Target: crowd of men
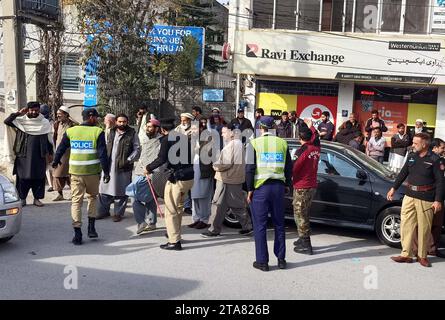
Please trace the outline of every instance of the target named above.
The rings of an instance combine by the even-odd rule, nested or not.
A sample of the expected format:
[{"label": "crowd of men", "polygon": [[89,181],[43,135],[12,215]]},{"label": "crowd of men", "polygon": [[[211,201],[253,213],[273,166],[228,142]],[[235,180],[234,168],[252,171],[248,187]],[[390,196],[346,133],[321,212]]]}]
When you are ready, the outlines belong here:
[{"label": "crowd of men", "polygon": [[[236,216],[242,227],[239,235],[248,236],[254,233],[256,257],[253,267],[265,271],[269,271],[269,258],[266,233],[269,214],[275,227],[274,251],[280,269],[285,269],[284,196],[293,190],[293,207],[299,237],[294,243],[294,252],[313,255],[309,218],[311,203],[317,189],[317,173],[320,154],[320,140],[337,141],[364,152],[372,158],[382,163],[386,141],[381,134],[388,129],[376,110],[372,112],[372,117],[366,121],[364,138],[361,126],[353,113],[336,134],[328,112],[323,112],[320,123],[316,129],[311,119],[299,119],[294,112],[283,112],[279,124],[261,109],[257,109],[254,125],[244,115],[244,109],[238,109],[236,118],[227,123],[218,108],[213,109],[209,117],[205,117],[200,107],[193,107],[192,113],[181,113],[178,126],[175,119],[157,119],[142,108],[137,113],[136,129],[129,126],[129,116],[108,114],[104,118],[104,129],[98,126],[99,113],[93,108],[83,109],[81,125],[71,119],[69,108],[62,106],[57,110],[57,120],[53,124],[40,113],[41,107],[38,102],[30,102],[27,107],[9,116],[4,122],[16,136],[10,140],[19,195],[24,207],[28,193],[32,188],[35,206],[43,206],[40,200],[44,197],[46,171],[49,165],[53,169],[51,183],[58,194],[54,201],[64,200],[62,189],[68,184],[71,189],[71,213],[74,232],[73,245],[83,244],[81,206],[86,195],[88,202],[88,238],[98,238],[94,221],[111,215],[114,222],[122,221],[130,195],[138,234],[156,230],[157,215],[161,213],[158,198],[164,199],[167,242],[159,247],[166,250],[182,250],[181,233],[182,217],[187,208],[191,209],[193,223],[187,227],[203,230],[202,237],[215,238],[221,235],[223,222],[228,208]],[[400,173],[387,197],[391,201],[395,192],[406,179],[409,190],[403,201],[401,217],[402,255],[392,259],[397,262],[411,262],[415,250],[421,265],[430,266],[427,254],[442,256],[438,250],[443,214],[442,210],[445,142],[439,139],[431,140],[419,118],[419,124],[412,133],[407,133],[403,124],[398,125],[398,133],[392,137],[390,167]],[[292,162],[286,140],[282,138],[296,138],[302,143]],[[110,205],[114,203],[114,213],[110,213]]]}]

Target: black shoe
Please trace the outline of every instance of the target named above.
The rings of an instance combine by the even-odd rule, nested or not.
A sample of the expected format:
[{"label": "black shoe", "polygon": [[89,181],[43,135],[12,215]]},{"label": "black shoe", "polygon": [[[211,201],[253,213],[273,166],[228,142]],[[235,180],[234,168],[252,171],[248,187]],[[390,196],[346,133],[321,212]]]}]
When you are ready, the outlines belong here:
[{"label": "black shoe", "polygon": [[311,243],[310,237],[306,237],[304,238],[300,238],[296,241],[294,242],[295,248],[294,247],[294,252],[304,254],[312,255],[313,253],[313,249]]},{"label": "black shoe", "polygon": [[445,258],[445,254],[441,251],[440,250],[436,250],[436,257],[443,258]]},{"label": "black shoe", "polygon": [[184,210],[184,214],[191,215],[192,215],[192,209],[190,208],[185,208]]},{"label": "black shoe", "polygon": [[267,263],[259,263],[255,261],[254,263],[253,261],[253,267],[262,271],[266,271],[265,272],[269,271],[269,267]]},{"label": "black shoe", "polygon": [[53,187],[49,187],[47,190],[47,192],[53,192],[54,191]]},{"label": "black shoe", "polygon": [[95,218],[88,218],[89,221],[88,226],[88,237],[91,238],[98,238],[98,235],[95,229]]},{"label": "black shoe", "polygon": [[182,248],[180,241],[179,241],[175,243],[169,243],[169,242],[165,244],[161,245],[160,246],[161,249],[170,250],[174,250],[178,251],[183,249]]},{"label": "black shoe", "polygon": [[281,269],[286,269],[287,263],[285,259],[278,259],[278,268]]},{"label": "black shoe", "polygon": [[253,229],[249,229],[247,230],[243,230],[239,231],[239,234],[245,236],[249,236],[253,234]]},{"label": "black shoe", "polygon": [[294,246],[299,248],[303,248],[302,239],[303,238],[298,238],[297,240],[293,242],[293,244]]},{"label": "black shoe", "polygon": [[217,233],[212,232],[210,231],[206,231],[208,232],[201,233],[201,237],[206,238],[214,238],[220,235]]},{"label": "black shoe", "polygon": [[96,218],[96,220],[99,220],[104,219],[111,216],[110,215],[109,213],[107,214],[97,215]]},{"label": "black shoe", "polygon": [[210,227],[210,225],[202,221],[199,221],[197,225],[193,228],[198,229],[205,229]]},{"label": "black shoe", "polygon": [[198,221],[193,222],[193,223],[188,225],[188,227],[193,228],[197,227],[200,223],[199,219]]},{"label": "black shoe", "polygon": [[81,228],[74,228],[75,235],[74,236],[72,240],[72,243],[75,245],[81,245],[82,243],[82,235]]}]

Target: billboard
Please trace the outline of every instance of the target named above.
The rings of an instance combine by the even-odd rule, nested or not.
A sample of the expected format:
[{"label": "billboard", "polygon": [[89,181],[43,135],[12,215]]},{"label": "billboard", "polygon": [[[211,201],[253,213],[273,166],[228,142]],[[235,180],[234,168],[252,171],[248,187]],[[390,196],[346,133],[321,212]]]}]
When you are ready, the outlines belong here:
[{"label": "billboard", "polygon": [[288,31],[250,30],[237,31],[235,38],[234,67],[234,73],[273,76],[345,80],[375,82],[417,83],[424,84],[445,84],[445,57],[443,53],[444,41],[439,39],[424,39],[414,38],[402,41],[398,38],[381,37],[377,38],[353,37],[341,37],[333,34],[292,32]]},{"label": "billboard", "polygon": [[205,34],[205,29],[201,27],[183,26],[154,25],[152,29],[149,33],[149,39],[151,46],[151,53],[166,54],[175,54],[183,50],[183,38],[189,36],[195,38],[200,47],[200,51],[195,64],[195,69],[197,73],[202,73],[204,65]]},{"label": "billboard", "polygon": [[87,107],[91,107],[97,105],[97,76],[93,75],[93,76],[90,75],[85,77],[84,96],[84,106]]}]

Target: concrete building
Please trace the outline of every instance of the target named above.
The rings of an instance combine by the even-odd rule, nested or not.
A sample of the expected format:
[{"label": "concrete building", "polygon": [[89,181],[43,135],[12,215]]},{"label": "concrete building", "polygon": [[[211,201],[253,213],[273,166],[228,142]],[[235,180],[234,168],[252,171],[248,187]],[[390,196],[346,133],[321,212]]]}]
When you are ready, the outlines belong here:
[{"label": "concrete building", "polygon": [[251,118],[255,108],[264,108],[268,114],[279,115],[283,110],[294,111],[301,117],[311,117],[319,123],[322,111],[329,111],[337,127],[346,120],[351,112],[357,113],[362,123],[369,118],[371,109],[377,109],[389,128],[387,137],[396,132],[397,123],[406,123],[412,127],[417,119],[423,119],[438,137],[445,137],[445,62],[443,34],[445,30],[445,9],[441,1],[425,0],[229,0],[229,39],[232,49],[233,72],[240,75],[241,98],[248,100],[248,113]]},{"label": "concrete building", "polygon": [[[69,5],[69,1],[63,1],[63,15],[64,23],[67,29],[63,39],[62,78],[62,88],[64,104],[68,106],[82,104],[84,99],[84,86],[80,79],[83,78],[82,69],[79,60],[81,49],[81,45],[83,41],[73,22],[76,15],[73,5]],[[25,72],[27,101],[33,101],[37,100],[38,84],[38,65],[41,58],[39,28],[31,24],[24,24],[24,34],[25,42],[24,46]],[[3,41],[0,39],[0,46],[1,50],[0,55],[0,112],[4,112],[4,82],[3,47]],[[81,108],[74,108],[73,113],[76,118],[80,117]]]}]

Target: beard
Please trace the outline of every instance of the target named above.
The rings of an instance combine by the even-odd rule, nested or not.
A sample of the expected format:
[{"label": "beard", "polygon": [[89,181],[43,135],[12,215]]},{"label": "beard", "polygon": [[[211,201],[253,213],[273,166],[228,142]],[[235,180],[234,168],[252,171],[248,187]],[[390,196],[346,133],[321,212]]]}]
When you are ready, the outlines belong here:
[{"label": "beard", "polygon": [[146,131],[146,135],[150,138],[154,138],[156,134],[156,132],[154,132]]},{"label": "beard", "polygon": [[38,114],[34,114],[28,113],[27,116],[29,118],[36,118],[40,115]]},{"label": "beard", "polygon": [[122,125],[120,126],[116,126],[116,128],[122,131],[126,131],[128,127],[127,125]]}]

